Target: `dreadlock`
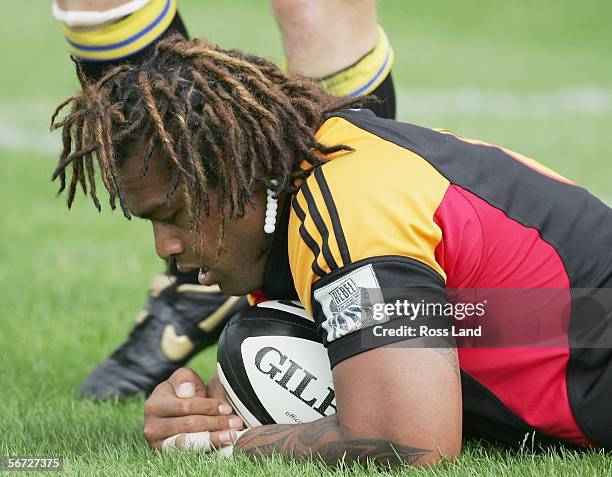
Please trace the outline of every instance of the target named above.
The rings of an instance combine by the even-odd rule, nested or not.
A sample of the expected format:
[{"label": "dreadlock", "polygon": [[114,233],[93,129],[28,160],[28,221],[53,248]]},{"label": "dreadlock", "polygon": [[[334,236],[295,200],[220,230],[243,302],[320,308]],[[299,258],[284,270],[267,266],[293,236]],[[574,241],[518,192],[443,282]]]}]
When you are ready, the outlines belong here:
[{"label": "dreadlock", "polygon": [[[98,163],[101,179],[109,194],[110,207],[115,210],[117,200],[126,218],[130,217],[118,172],[129,148],[142,144],[144,153],[141,175],[146,176],[154,150],[163,151],[171,176],[171,185],[166,196],[169,201],[181,183],[192,235],[201,237],[199,213],[210,214],[209,188],[215,188],[222,227],[226,220],[242,218],[247,206],[255,207],[253,191],[255,185],[262,185],[277,192],[295,191],[294,182],[306,177],[324,161],[322,156],[351,148],[343,145],[326,146],[317,141],[315,134],[329,112],[357,105],[358,99],[330,97],[312,81],[299,75],[284,73],[270,61],[235,50],[225,50],[201,40],[186,40],[179,34],[160,41],[151,57],[140,65],[128,64],[114,67],[96,82],[89,81],[78,67],[77,72],[82,89],[59,105],[52,115],[51,130],[62,128],[63,149],[51,180],[60,180],[59,195],[67,188],[67,204],[70,209],[79,184],[85,194],[89,193],[96,208],[100,210],[94,171],[94,157]],[[59,121],[59,113],[70,104],[70,112]],[[71,177],[67,186],[67,170],[70,166]]]}]

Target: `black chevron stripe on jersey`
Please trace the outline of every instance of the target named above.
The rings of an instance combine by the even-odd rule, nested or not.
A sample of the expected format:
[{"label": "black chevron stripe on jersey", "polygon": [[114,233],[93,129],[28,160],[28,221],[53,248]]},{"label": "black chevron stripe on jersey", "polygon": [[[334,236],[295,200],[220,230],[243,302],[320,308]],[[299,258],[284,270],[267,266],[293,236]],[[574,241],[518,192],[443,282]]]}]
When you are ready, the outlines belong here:
[{"label": "black chevron stripe on jersey", "polygon": [[301,187],[301,190],[308,206],[308,211],[314,223],[322,238],[322,250],[323,256],[328,265],[331,272],[339,267],[338,266],[329,247],[329,231],[319,211],[316,203],[309,186],[308,182],[304,182]]},{"label": "black chevron stripe on jersey", "polygon": [[300,235],[304,242],[311,250],[314,256],[314,258],[311,267],[314,273],[320,277],[324,276],[327,273],[319,266],[317,261],[321,251],[318,245],[312,236],[309,234],[304,225],[304,221],[307,216],[299,204],[296,197],[292,201],[292,207],[301,222],[299,229]]},{"label": "black chevron stripe on jersey", "polygon": [[337,209],[323,171],[321,167],[315,169],[314,176],[320,189],[322,195],[330,216],[334,233],[344,266],[348,265],[352,262],[345,236],[341,224]]}]

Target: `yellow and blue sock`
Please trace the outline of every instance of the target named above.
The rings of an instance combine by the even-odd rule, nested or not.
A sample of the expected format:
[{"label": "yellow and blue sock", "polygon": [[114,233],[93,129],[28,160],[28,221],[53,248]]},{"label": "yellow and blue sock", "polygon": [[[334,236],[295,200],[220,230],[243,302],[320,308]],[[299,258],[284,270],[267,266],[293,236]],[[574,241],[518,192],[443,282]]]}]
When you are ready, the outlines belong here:
[{"label": "yellow and blue sock", "polygon": [[396,106],[394,86],[391,75],[391,70],[394,60],[394,53],[387,36],[383,29],[379,25],[379,32],[378,39],[374,48],[355,63],[348,67],[329,76],[317,80],[318,84],[329,93],[336,96],[359,96],[372,94],[380,99],[382,103],[374,104],[369,106],[378,116],[394,119]]},{"label": "yellow and blue sock", "polygon": [[106,63],[126,59],[144,50],[164,34],[172,23],[177,13],[176,0],[151,0],[143,8],[116,22],[84,30],[74,29],[64,25],[64,33],[69,45],[72,55],[78,60],[85,63],[96,62],[102,62]]}]

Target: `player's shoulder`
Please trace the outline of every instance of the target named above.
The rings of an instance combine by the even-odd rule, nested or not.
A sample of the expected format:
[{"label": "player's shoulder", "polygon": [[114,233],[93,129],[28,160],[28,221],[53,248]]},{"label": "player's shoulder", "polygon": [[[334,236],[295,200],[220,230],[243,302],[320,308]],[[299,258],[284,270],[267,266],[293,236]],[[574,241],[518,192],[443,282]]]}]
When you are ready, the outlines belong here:
[{"label": "player's shoulder", "polygon": [[367,244],[371,242],[381,244],[380,235],[405,236],[403,228],[416,223],[418,217],[432,217],[449,186],[449,181],[436,170],[425,158],[381,134],[375,134],[375,127],[392,128],[396,122],[379,118],[367,110],[345,110],[329,116],[317,133],[317,139],[326,146],[345,145],[351,150],[333,153],[302,182],[292,201],[293,231],[301,236],[303,242],[310,243],[316,256],[319,250],[325,251],[327,242],[333,242],[348,243],[348,248],[360,249],[358,255],[374,252]]},{"label": "player's shoulder", "polygon": [[[322,167],[318,177],[311,176],[306,183],[311,186],[323,176],[332,190],[339,194],[346,193],[363,196],[391,192],[397,189],[427,188],[433,183],[443,183],[444,179],[428,161],[425,157],[406,146],[413,138],[415,143],[420,140],[424,128],[377,117],[370,110],[344,110],[331,114],[321,127],[317,133],[317,139],[327,146],[342,144],[351,148],[350,152],[344,151],[332,154]],[[401,137],[403,141],[393,140],[397,137]]]},{"label": "player's shoulder", "polygon": [[428,208],[436,209],[450,182],[436,170],[426,158],[380,134],[372,132],[375,128],[370,123],[391,129],[397,122],[379,118],[369,111],[361,110],[346,110],[328,118],[317,134],[318,141],[330,146],[342,144],[349,147],[351,151],[341,151],[333,154],[302,183],[294,199],[300,216],[319,213],[316,209],[329,210],[332,216],[338,216],[340,221],[351,231],[362,234],[364,221],[374,224],[388,220],[396,222],[400,215],[405,219],[406,212],[427,204]]},{"label": "player's shoulder", "polygon": [[424,263],[442,274],[433,257],[433,248],[440,240],[440,231],[433,221],[434,214],[450,184],[426,160],[409,150],[359,127],[344,117],[334,116],[327,121],[319,132],[318,139],[326,145],[344,144],[350,147],[352,151],[337,153],[321,166],[317,167],[301,185],[292,199],[288,241],[289,259],[298,294],[308,302],[311,285],[320,278],[364,260],[387,256],[411,257]]}]

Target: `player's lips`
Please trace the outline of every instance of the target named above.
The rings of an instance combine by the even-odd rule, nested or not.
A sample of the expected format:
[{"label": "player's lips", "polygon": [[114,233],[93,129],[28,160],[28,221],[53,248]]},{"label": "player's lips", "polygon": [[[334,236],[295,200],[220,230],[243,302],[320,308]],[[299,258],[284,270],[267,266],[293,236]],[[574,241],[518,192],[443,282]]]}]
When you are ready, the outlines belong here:
[{"label": "player's lips", "polygon": [[200,269],[198,276],[198,281],[201,285],[208,286],[214,285],[218,283],[218,279],[216,275],[213,271],[209,271],[205,269]]},{"label": "player's lips", "polygon": [[177,270],[182,273],[189,273],[199,269],[198,278],[198,282],[202,285],[209,286],[217,284],[218,280],[217,276],[214,272],[203,266],[184,264],[177,264]]},{"label": "player's lips", "polygon": [[181,264],[177,264],[177,270],[182,273],[187,273],[192,272],[201,268],[200,266],[192,265]]}]

